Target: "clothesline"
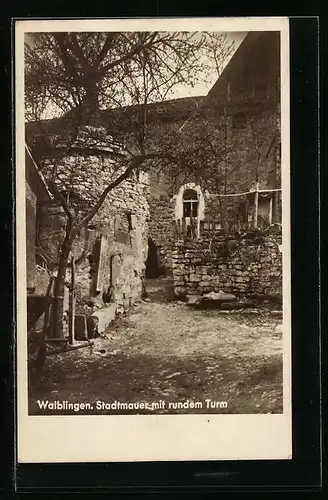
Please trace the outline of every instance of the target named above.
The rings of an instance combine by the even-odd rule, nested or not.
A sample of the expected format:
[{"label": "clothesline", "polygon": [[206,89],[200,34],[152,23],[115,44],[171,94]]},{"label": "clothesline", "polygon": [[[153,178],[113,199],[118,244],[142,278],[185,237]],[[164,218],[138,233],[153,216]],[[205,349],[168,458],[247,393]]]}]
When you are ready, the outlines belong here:
[{"label": "clothesline", "polygon": [[244,196],[247,195],[258,192],[258,193],[262,193],[277,192],[281,191],[281,188],[277,188],[279,189],[262,189],[249,191],[241,193],[225,194],[221,194],[211,193],[211,196],[226,197]]}]

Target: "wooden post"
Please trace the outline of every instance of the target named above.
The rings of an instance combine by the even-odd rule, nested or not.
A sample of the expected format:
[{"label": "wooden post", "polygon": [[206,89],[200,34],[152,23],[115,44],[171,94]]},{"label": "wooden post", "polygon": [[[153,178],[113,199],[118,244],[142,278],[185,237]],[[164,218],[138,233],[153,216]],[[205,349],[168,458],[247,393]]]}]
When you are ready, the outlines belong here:
[{"label": "wooden post", "polygon": [[255,228],[258,226],[258,198],[259,194],[258,192],[259,188],[259,184],[257,181],[256,186],[255,196],[254,205],[254,224],[253,224]]},{"label": "wooden post", "polygon": [[197,236],[197,219],[195,218],[193,218],[193,238],[196,238]]},{"label": "wooden post", "polygon": [[182,238],[181,222],[181,220],[179,219],[176,220],[177,228],[177,236],[179,240]]},{"label": "wooden post", "polygon": [[66,346],[61,348],[49,350],[47,354],[49,356],[67,352],[87,347],[89,346],[90,347],[95,344],[91,341],[89,340],[82,343],[75,345],[71,347],[66,347]]},{"label": "wooden post", "polygon": [[184,217],[183,217],[181,222],[182,222],[181,226],[182,234],[182,239],[185,239],[186,231],[186,221]]},{"label": "wooden post", "polygon": [[71,265],[71,281],[69,295],[69,344],[73,346],[75,339],[75,260],[73,255],[72,254]]},{"label": "wooden post", "polygon": [[269,204],[269,225],[273,224],[272,223],[272,218],[273,204],[273,200],[271,196]]},{"label": "wooden post", "polygon": [[[281,176],[280,172],[281,166],[281,148],[280,125],[280,106],[278,106],[276,114],[276,127],[277,133],[275,143],[275,148],[274,171],[274,179],[273,188],[279,188],[281,185]],[[273,193],[272,220],[273,223],[281,222],[280,217],[279,200],[279,196],[280,196],[278,191],[274,192]]]},{"label": "wooden post", "polygon": [[[225,106],[223,110],[224,112],[224,145],[225,149],[224,158],[224,193],[226,196],[227,192],[227,188],[228,166],[228,160],[227,145],[228,139],[227,116],[227,111]],[[224,212],[224,217],[223,224],[224,232],[227,233],[229,228],[228,225],[228,218],[227,201],[227,197],[225,196],[223,200]]]},{"label": "wooden post", "polygon": [[193,216],[191,214],[190,221],[190,236],[192,240],[195,236],[195,221]]},{"label": "wooden post", "polygon": [[46,292],[46,296],[47,302],[45,311],[44,316],[44,322],[39,347],[35,361],[35,365],[34,380],[36,380],[40,377],[42,369],[46,360],[47,354],[47,340],[49,325],[49,321],[51,309],[51,291],[54,280],[54,276],[51,276],[49,282]]}]

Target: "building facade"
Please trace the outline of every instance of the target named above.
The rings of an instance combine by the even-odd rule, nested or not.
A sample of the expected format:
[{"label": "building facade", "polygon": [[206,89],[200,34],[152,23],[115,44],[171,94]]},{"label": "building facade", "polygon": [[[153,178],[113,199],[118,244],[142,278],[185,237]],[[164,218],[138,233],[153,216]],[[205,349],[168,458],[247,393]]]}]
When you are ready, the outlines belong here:
[{"label": "building facade", "polygon": [[[157,273],[172,273],[172,250],[175,242],[182,233],[196,237],[208,237],[216,233],[242,231],[252,227],[265,229],[272,224],[281,222],[281,173],[280,148],[280,34],[276,32],[253,32],[248,34],[231,59],[216,83],[205,98],[196,100],[192,97],[189,113],[183,111],[187,108],[185,102],[174,124],[185,137],[197,137],[197,130],[202,130],[211,138],[205,146],[205,158],[200,159],[198,172],[186,179],[175,179],[175,185],[171,184],[166,170],[151,174],[149,203],[150,211],[149,234],[153,252],[157,251],[157,261],[154,256],[151,261],[157,263]],[[170,110],[175,103],[169,103]],[[179,99],[175,104],[179,108]]]},{"label": "building facade", "polygon": [[53,197],[47,186],[46,182],[37,165],[28,146],[25,146],[25,207],[26,229],[26,284],[27,288],[31,293],[34,292],[44,294],[49,280],[46,263],[40,252],[38,227],[40,211],[42,206],[47,205],[53,202]]},{"label": "building facade", "polygon": [[[126,311],[128,307],[141,297],[143,293],[145,266],[148,248],[148,223],[149,213],[147,200],[148,192],[147,180],[139,173],[124,181],[110,192],[93,218],[81,228],[73,243],[70,260],[74,257],[75,267],[75,294],[77,303],[76,314],[93,315],[99,320],[99,330],[103,331],[116,314]],[[121,154],[118,145],[100,129],[84,126],[69,152],[56,161],[54,178],[54,151],[44,152],[40,168],[44,180],[50,184],[52,182],[70,206],[75,224],[82,219],[94,205],[106,187],[120,172],[116,159]],[[63,206],[53,197],[40,200],[37,213],[34,218],[28,217],[27,239],[33,246],[37,240],[37,254],[42,261],[44,271],[49,278],[49,274],[56,273],[67,220]],[[64,320],[67,324],[68,306],[68,287],[66,287],[64,301]],[[67,268],[66,284],[70,285],[71,275],[70,266]],[[28,262],[29,276],[32,272],[32,261],[30,256]],[[45,293],[46,281],[42,289],[37,290],[41,293]]]},{"label": "building facade", "polygon": [[[173,151],[180,151],[180,168],[149,168],[147,174],[139,170],[109,193],[100,209],[90,223],[82,229],[73,246],[73,252],[78,263],[76,271],[77,291],[81,305],[90,303],[101,309],[105,306],[109,315],[126,310],[132,302],[142,295],[144,274],[149,277],[172,274],[176,255],[176,242],[187,239],[212,241],[223,234],[242,233],[251,228],[267,229],[274,223],[281,223],[280,101],[280,32],[251,32],[245,38],[206,97],[185,98],[147,105],[147,126],[150,150],[162,141]],[[80,134],[74,146],[56,165],[56,185],[75,209],[76,218],[89,209],[117,171],[115,156],[124,154],[119,147],[122,140],[130,146],[129,142],[139,132],[137,124],[138,106],[101,111],[98,130],[88,125]],[[49,200],[38,211],[38,251],[44,267],[55,268],[58,261],[58,249],[64,234],[65,218],[57,203]],[[43,176],[50,181],[53,171],[53,151],[49,158],[41,152]]]}]

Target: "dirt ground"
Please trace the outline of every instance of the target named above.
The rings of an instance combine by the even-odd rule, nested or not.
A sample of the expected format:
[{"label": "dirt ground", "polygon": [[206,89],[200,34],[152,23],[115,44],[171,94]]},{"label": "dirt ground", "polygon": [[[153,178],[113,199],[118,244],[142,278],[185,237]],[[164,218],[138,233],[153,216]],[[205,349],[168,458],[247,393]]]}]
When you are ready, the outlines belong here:
[{"label": "dirt ground", "polygon": [[[232,312],[192,309],[184,303],[169,301],[167,291],[170,284],[167,280],[154,280],[148,283],[149,301],[139,303],[107,329],[103,336],[94,340],[93,346],[48,358],[40,382],[30,391],[29,414],[75,414],[74,410],[58,410],[40,409],[38,401],[66,401],[72,403],[89,403],[91,408],[78,410],[83,414],[160,413],[282,413],[282,332],[281,317],[267,310]],[[108,406],[115,401],[130,404],[127,409],[116,409]]]}]

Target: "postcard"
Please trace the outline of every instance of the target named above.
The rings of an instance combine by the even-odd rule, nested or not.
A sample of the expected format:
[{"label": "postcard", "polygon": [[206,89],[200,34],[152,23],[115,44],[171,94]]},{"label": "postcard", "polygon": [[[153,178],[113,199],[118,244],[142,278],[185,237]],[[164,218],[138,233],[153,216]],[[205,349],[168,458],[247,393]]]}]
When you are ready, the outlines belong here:
[{"label": "postcard", "polygon": [[99,462],[291,459],[291,346],[289,92],[289,27],[288,18],[268,17],[260,18],[181,18],[17,20],[15,24],[15,80],[17,292],[17,432],[19,463]]}]

